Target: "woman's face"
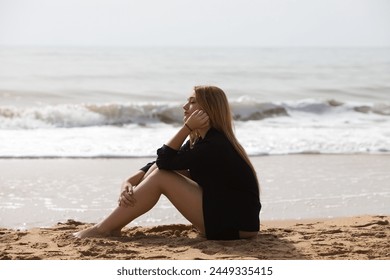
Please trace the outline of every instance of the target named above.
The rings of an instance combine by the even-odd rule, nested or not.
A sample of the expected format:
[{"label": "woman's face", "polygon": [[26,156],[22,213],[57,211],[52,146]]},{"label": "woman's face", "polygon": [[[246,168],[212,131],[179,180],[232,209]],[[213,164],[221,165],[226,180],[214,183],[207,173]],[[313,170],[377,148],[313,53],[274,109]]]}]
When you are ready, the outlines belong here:
[{"label": "woman's face", "polygon": [[201,109],[199,105],[196,100],[195,93],[193,93],[187,100],[187,102],[183,105],[184,113],[184,121],[186,121],[191,114],[195,111]]}]

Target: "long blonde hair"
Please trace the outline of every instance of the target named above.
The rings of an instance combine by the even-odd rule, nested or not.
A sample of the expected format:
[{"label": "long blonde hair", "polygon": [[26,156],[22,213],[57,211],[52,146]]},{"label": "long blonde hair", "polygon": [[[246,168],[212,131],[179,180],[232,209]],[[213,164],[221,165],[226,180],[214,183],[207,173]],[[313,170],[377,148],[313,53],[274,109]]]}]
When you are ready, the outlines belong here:
[{"label": "long blonde hair", "polygon": [[199,105],[209,116],[210,126],[223,133],[228,139],[238,153],[243,159],[250,167],[255,175],[256,177],[256,172],[245,150],[235,137],[233,125],[233,119],[228,100],[223,90],[217,87],[213,86],[195,86],[194,88],[195,96],[196,100]]}]

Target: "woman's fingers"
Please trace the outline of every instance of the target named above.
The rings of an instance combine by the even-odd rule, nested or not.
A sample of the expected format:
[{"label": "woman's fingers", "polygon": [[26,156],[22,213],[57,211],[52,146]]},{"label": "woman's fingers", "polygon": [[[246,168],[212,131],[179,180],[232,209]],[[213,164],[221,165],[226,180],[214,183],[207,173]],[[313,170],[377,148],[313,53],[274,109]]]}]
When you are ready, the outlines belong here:
[{"label": "woman's fingers", "polygon": [[119,206],[129,207],[129,206],[133,207],[136,201],[133,195],[133,190],[131,187],[130,192],[128,188],[125,188],[122,192],[119,199]]},{"label": "woman's fingers", "polygon": [[201,110],[197,110],[193,112],[190,117],[187,121],[188,124],[194,129],[198,128],[202,128],[208,125],[209,123],[209,119],[208,114]]},{"label": "woman's fingers", "polygon": [[202,128],[208,125],[209,123],[209,116],[204,111],[200,111],[198,115],[200,124],[200,128]]},{"label": "woman's fingers", "polygon": [[123,202],[125,206],[132,206],[130,207],[134,206],[136,201],[133,196],[127,193],[122,196],[122,202]]},{"label": "woman's fingers", "polygon": [[127,195],[122,195],[120,199],[119,205],[125,207],[133,207],[135,205],[136,201],[133,197],[125,196]]}]

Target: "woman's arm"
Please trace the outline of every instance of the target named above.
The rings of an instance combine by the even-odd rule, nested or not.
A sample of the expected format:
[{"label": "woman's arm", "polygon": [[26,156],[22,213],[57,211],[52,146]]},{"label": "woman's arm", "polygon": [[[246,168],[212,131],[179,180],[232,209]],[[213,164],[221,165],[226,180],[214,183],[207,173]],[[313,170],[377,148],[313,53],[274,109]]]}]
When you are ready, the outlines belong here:
[{"label": "woman's arm", "polygon": [[127,182],[134,186],[138,185],[142,180],[145,175],[145,172],[141,170],[138,171],[134,174],[128,178],[127,178],[126,182]]},{"label": "woman's arm", "polygon": [[[209,125],[209,119],[208,115],[201,110],[195,110],[191,115],[183,126],[179,130],[165,145],[174,150],[178,151],[189,134],[192,130],[204,128]],[[134,205],[135,201],[133,197],[133,188],[137,185],[153,171],[158,166],[155,164],[153,164],[146,173],[141,170],[136,173],[130,177],[122,184],[120,197],[118,201],[120,206],[124,206],[126,207]],[[182,172],[187,176],[188,176],[188,172]]]},{"label": "woman's arm", "polygon": [[188,136],[191,131],[185,125],[184,124],[179,130],[166,144],[166,145],[175,150],[179,150],[185,140]]},{"label": "woman's arm", "polygon": [[201,110],[195,110],[191,115],[186,122],[174,136],[174,137],[169,140],[166,144],[166,145],[175,150],[179,150],[183,143],[193,129],[194,130],[199,129],[208,126],[209,122],[209,120],[208,115]]}]

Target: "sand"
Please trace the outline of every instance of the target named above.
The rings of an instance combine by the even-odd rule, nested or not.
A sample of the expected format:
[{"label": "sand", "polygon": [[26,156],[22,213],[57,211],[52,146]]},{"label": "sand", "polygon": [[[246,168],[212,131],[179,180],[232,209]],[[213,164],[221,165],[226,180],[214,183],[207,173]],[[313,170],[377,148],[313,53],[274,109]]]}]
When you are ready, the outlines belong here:
[{"label": "sand", "polygon": [[71,220],[49,228],[35,228],[23,231],[19,230],[0,229],[0,259],[5,260],[35,259],[52,260],[119,260],[123,259],[148,260],[152,259],[163,260],[186,260],[190,259],[203,260],[242,260],[253,259],[280,260],[369,260],[373,259],[390,260],[390,233],[389,216],[360,216],[356,217],[331,219],[311,221],[291,221],[267,222],[263,223],[258,238],[249,240],[219,241],[208,240],[198,235],[189,224],[177,224],[148,227],[129,227],[124,229],[122,237],[76,239],[70,234],[91,225]]}]

